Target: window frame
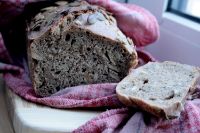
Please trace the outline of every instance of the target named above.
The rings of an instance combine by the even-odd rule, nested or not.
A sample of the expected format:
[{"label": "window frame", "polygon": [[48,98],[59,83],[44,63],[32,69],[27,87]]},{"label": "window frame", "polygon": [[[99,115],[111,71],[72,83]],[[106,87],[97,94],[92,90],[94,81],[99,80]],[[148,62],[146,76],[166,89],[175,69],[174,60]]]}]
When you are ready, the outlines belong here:
[{"label": "window frame", "polygon": [[167,8],[166,11],[169,12],[173,13],[180,16],[188,19],[194,21],[198,23],[200,23],[200,19],[194,16],[190,15],[187,14],[175,9],[171,8],[172,5],[172,1],[174,0],[168,0]]}]

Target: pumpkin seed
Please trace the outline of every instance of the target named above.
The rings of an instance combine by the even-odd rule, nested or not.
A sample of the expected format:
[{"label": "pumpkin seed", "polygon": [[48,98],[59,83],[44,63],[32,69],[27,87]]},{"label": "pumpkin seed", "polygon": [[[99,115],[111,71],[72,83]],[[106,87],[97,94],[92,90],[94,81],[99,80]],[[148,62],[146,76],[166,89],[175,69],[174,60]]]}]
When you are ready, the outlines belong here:
[{"label": "pumpkin seed", "polygon": [[67,5],[69,3],[66,1],[60,1],[56,2],[56,4],[62,6],[63,5]]},{"label": "pumpkin seed", "polygon": [[89,24],[95,24],[97,21],[97,15],[96,14],[92,14],[88,16],[87,21]]},{"label": "pumpkin seed", "polygon": [[81,5],[81,3],[79,2],[75,2],[67,4],[71,7],[76,7]]},{"label": "pumpkin seed", "polygon": [[97,19],[101,21],[104,21],[106,19],[102,13],[98,12],[96,13],[97,15]]}]

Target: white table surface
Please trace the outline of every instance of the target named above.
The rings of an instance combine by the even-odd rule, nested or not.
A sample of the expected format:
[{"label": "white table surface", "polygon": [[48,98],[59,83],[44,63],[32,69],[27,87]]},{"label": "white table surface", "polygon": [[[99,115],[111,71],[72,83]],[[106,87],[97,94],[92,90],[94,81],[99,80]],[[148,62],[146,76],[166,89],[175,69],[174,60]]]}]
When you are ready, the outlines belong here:
[{"label": "white table surface", "polygon": [[[1,112],[0,119],[0,133],[54,133],[63,133],[70,132],[82,125],[91,119],[95,117],[101,113],[103,111],[87,110],[78,110],[56,109],[50,108],[46,106],[39,105],[25,101],[11,91],[3,84],[1,76],[0,77],[0,114]],[[10,112],[10,115],[8,115],[8,112]]]},{"label": "white table surface", "polygon": [[4,87],[4,85],[2,81],[2,77],[0,74],[0,133],[14,133],[13,130],[10,120],[8,116],[8,112],[6,107],[5,96],[5,90],[3,89]]}]

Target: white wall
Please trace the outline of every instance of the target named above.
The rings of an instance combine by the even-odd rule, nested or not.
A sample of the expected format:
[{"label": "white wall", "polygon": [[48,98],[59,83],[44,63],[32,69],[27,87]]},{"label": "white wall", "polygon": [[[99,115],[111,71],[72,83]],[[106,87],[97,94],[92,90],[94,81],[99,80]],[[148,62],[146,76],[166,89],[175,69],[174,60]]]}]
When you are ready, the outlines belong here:
[{"label": "white wall", "polygon": [[169,60],[173,61],[177,61],[183,63],[199,66],[200,66],[200,44],[196,44],[188,40],[186,39],[188,38],[183,38],[180,36],[166,29],[161,26],[160,29],[160,38],[157,42],[153,44],[148,46],[146,49],[157,59],[161,61]]}]

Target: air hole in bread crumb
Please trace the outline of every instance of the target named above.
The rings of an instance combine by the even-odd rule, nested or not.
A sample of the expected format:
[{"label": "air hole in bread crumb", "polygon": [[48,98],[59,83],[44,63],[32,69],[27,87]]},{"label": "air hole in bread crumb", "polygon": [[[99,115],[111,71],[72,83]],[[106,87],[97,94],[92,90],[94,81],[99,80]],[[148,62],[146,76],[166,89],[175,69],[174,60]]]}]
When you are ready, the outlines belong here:
[{"label": "air hole in bread crumb", "polygon": [[173,98],[174,98],[175,94],[174,90],[173,92],[172,90],[169,95],[166,97],[165,96],[165,100],[169,100]]},{"label": "air hole in bread crumb", "polygon": [[87,32],[86,30],[86,34],[89,34],[88,30]]},{"label": "air hole in bread crumb", "polygon": [[127,88],[123,86],[120,88],[125,89]]},{"label": "air hole in bread crumb", "polygon": [[40,30],[40,26],[39,25],[35,27],[31,30],[35,31],[39,31]]},{"label": "air hole in bread crumb", "polygon": [[139,91],[143,90],[141,89],[143,88],[139,88]]},{"label": "air hole in bread crumb", "polygon": [[143,82],[143,84],[147,84],[148,83],[148,79],[145,79]]},{"label": "air hole in bread crumb", "polygon": [[76,41],[77,40],[73,39],[72,40],[71,44],[73,45]]},{"label": "air hole in bread crumb", "polygon": [[82,72],[85,72],[86,70],[86,68],[82,68]]},{"label": "air hole in bread crumb", "polygon": [[98,59],[94,57],[93,60],[94,61],[96,61]]},{"label": "air hole in bread crumb", "polygon": [[122,56],[125,57],[126,55],[126,54],[123,50]]},{"label": "air hole in bread crumb", "polygon": [[57,86],[56,89],[58,91],[61,89],[60,86]]},{"label": "air hole in bread crumb", "polygon": [[118,75],[119,77],[123,77],[123,73],[119,72]]},{"label": "air hole in bread crumb", "polygon": [[151,98],[153,97],[150,98],[148,99],[153,101],[157,99],[155,98]]},{"label": "air hole in bread crumb", "polygon": [[56,71],[55,74],[60,74],[62,72],[60,71]]},{"label": "air hole in bread crumb", "polygon": [[45,85],[45,82],[41,82],[43,83],[38,87],[41,88]]},{"label": "air hole in bread crumb", "polygon": [[51,94],[52,94],[52,90],[48,90],[48,93]]},{"label": "air hole in bread crumb", "polygon": [[87,51],[90,51],[91,49],[92,48],[87,48]]},{"label": "air hole in bread crumb", "polygon": [[75,20],[78,16],[81,16],[79,14],[75,14],[74,17]]},{"label": "air hole in bread crumb", "polygon": [[110,58],[108,54],[108,50],[107,52],[106,50],[105,55],[110,62]]},{"label": "air hole in bread crumb", "polygon": [[122,64],[124,62],[121,60],[119,60],[119,64]]},{"label": "air hole in bread crumb", "polygon": [[139,92],[140,91],[146,92],[146,90],[142,88],[139,88]]},{"label": "air hole in bread crumb", "polygon": [[195,75],[191,74],[188,76],[191,77],[193,79],[195,77],[193,76]]},{"label": "air hole in bread crumb", "polygon": [[85,84],[85,82],[83,81],[81,81],[80,84]]},{"label": "air hole in bread crumb", "polygon": [[70,39],[70,35],[68,33],[65,38],[65,41],[69,41]]},{"label": "air hole in bread crumb", "polygon": [[68,14],[68,10],[66,10],[60,13],[60,14],[64,16],[66,16]]},{"label": "air hole in bread crumb", "polygon": [[38,64],[38,60],[34,59],[33,60],[34,64],[38,65],[36,64]]}]

